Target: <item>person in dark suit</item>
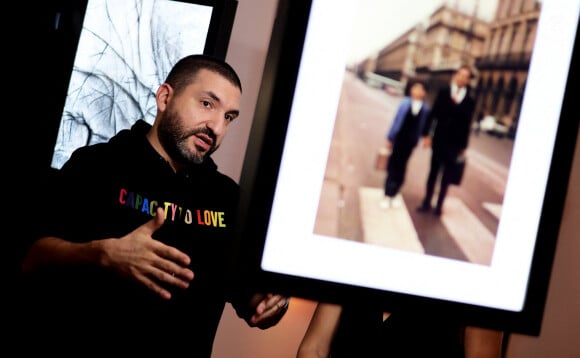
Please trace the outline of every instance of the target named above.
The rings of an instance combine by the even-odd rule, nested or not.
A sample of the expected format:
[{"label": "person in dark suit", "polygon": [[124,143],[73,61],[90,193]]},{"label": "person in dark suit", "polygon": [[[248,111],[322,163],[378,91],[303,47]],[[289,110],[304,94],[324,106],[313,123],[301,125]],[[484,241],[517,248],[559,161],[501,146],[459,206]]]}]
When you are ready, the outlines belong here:
[{"label": "person in dark suit", "polygon": [[423,146],[432,148],[432,154],[430,164],[430,169],[426,185],[426,193],[418,211],[423,212],[428,212],[432,210],[431,202],[435,191],[435,186],[440,173],[442,173],[440,183],[439,193],[434,213],[439,216],[442,214],[443,205],[449,184],[448,172],[445,168],[450,168],[452,164],[465,155],[465,151],[468,145],[471,123],[475,102],[470,93],[469,82],[472,76],[472,70],[468,65],[463,65],[454,72],[450,85],[443,88],[438,92],[432,106],[431,111],[423,131]]}]

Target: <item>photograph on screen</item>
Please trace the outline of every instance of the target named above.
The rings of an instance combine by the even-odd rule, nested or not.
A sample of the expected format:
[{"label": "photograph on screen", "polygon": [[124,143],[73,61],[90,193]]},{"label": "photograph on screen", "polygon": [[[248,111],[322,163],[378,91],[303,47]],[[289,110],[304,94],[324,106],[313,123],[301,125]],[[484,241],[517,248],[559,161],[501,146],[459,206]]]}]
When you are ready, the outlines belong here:
[{"label": "photograph on screen", "polygon": [[[494,246],[525,87],[541,6],[539,2],[528,2],[528,8],[509,16],[508,2],[498,9],[499,1],[464,0],[451,2],[424,0],[396,3],[369,2],[359,8],[353,23],[340,99],[330,147],[314,229],[315,234],[351,240],[486,265],[490,265]],[[436,154],[461,144],[464,139],[468,144],[464,154],[466,164],[460,183],[447,185],[446,196],[440,196],[442,185],[433,183],[430,206],[422,206],[426,195],[432,149],[422,141],[422,131],[438,91],[449,84],[455,70],[465,64],[472,70],[469,95],[473,100],[467,115],[459,117],[467,123],[460,133],[451,135]],[[414,82],[420,83],[422,93],[414,94],[417,114],[409,113],[413,100],[404,100]],[[376,163],[382,151],[386,156],[383,163]],[[525,13],[526,21],[522,25],[521,14]],[[431,123],[434,128],[438,122],[435,117]],[[503,70],[509,62],[510,70]],[[438,180],[444,180],[440,172]]]},{"label": "photograph on screen", "polygon": [[164,80],[172,66],[181,57],[194,53],[203,53],[210,25],[213,7],[192,2],[171,0],[88,0],[56,141],[51,167],[59,170],[76,148],[106,141],[119,131],[128,128],[140,118],[152,124],[155,115],[155,90]]},{"label": "photograph on screen", "polygon": [[[545,195],[578,20],[578,6],[574,0],[556,4],[540,1],[413,0],[405,2],[312,0],[292,102],[260,266],[266,272],[366,288],[516,312],[523,309]],[[466,63],[473,70],[469,82],[473,104],[464,154],[465,168],[459,184],[449,185],[441,211],[417,211],[425,195],[432,150],[420,140],[412,146],[402,184],[390,203],[383,203],[388,169],[376,169],[377,154],[386,144],[386,136],[411,82],[420,81],[426,84],[425,103],[432,105],[438,90],[449,84],[454,72]],[[431,204],[436,209],[437,186]]]}]

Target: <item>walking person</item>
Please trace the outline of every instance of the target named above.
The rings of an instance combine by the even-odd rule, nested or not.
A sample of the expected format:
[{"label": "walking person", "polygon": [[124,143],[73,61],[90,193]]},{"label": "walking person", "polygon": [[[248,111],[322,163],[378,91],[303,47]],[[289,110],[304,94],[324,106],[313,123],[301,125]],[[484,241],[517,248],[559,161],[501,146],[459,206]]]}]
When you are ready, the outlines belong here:
[{"label": "walking person", "polygon": [[380,204],[382,208],[396,207],[401,206],[401,198],[397,196],[404,182],[409,159],[420,138],[430,111],[429,105],[425,102],[425,98],[427,89],[425,83],[417,80],[411,80],[408,86],[408,95],[403,98],[399,106],[387,135],[385,146],[391,153],[386,169],[387,174],[384,186],[384,197]]},{"label": "walking person", "polygon": [[38,349],[44,355],[70,356],[105,355],[210,357],[215,334],[226,302],[230,302],[238,314],[250,327],[268,328],[278,323],[286,311],[288,299],[280,295],[253,291],[251,287],[231,288],[227,270],[239,193],[239,184],[219,171],[211,156],[219,147],[230,125],[238,116],[242,90],[239,76],[226,62],[204,55],[190,55],[179,60],[156,92],[157,113],[153,125],[139,119],[128,129],[121,130],[107,142],[79,148],[75,151],[45,190],[46,198],[38,198],[35,234],[21,265],[26,304],[20,318],[23,328],[22,335],[32,343],[18,348],[22,351]]},{"label": "walking person", "polygon": [[430,168],[426,185],[426,190],[424,198],[417,210],[421,212],[428,212],[433,210],[431,204],[437,182],[440,176],[439,193],[434,211],[434,215],[441,216],[443,209],[443,205],[450,183],[445,168],[452,168],[453,164],[464,156],[468,143],[475,102],[470,93],[469,82],[472,76],[472,69],[466,65],[462,65],[453,75],[451,83],[440,90],[437,94],[430,113],[423,131],[423,145],[432,149]]}]

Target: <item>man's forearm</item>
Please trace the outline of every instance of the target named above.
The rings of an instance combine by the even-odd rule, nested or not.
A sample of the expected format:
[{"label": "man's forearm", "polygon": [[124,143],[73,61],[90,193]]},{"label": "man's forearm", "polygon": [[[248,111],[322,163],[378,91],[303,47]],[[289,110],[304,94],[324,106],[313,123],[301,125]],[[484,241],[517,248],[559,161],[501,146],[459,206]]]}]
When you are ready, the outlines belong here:
[{"label": "man's forearm", "polygon": [[74,243],[55,237],[43,237],[32,244],[24,258],[21,266],[23,273],[28,273],[33,272],[43,267],[70,265],[98,264],[101,253],[101,246],[99,241],[95,241],[84,243]]}]

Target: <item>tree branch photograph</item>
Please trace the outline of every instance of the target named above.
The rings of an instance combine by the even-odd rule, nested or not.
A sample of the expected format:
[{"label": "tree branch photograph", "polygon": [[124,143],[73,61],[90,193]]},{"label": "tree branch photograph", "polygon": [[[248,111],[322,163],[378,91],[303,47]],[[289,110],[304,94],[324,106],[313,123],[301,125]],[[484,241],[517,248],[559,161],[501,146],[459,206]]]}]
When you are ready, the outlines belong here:
[{"label": "tree branch photograph", "polygon": [[151,123],[155,114],[155,94],[153,90],[163,81],[174,62],[186,54],[203,53],[210,26],[213,7],[189,2],[162,0],[136,0],[126,1],[104,0],[88,0],[70,79],[51,166],[58,169],[67,161],[73,150],[79,147],[106,141],[121,129],[128,128],[139,118]]}]

